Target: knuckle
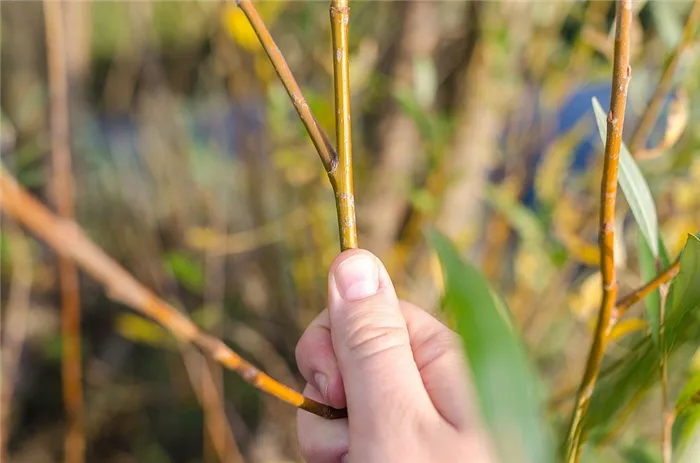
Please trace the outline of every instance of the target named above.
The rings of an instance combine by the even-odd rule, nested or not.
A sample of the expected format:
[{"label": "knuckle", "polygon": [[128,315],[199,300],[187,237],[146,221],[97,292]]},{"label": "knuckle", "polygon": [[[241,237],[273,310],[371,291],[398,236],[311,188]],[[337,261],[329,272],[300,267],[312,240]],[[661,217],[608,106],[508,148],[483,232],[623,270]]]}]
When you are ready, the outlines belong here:
[{"label": "knuckle", "polygon": [[418,366],[421,371],[427,366],[441,359],[451,359],[456,362],[464,362],[464,355],[460,337],[455,333],[448,329],[442,329],[434,332],[430,334],[416,346],[413,346],[414,355]]},{"label": "knuckle", "polygon": [[392,323],[370,309],[364,308],[353,311],[348,318],[346,343],[348,349],[352,351],[360,358],[369,358],[397,348],[406,347],[409,343],[406,327],[398,323]]}]

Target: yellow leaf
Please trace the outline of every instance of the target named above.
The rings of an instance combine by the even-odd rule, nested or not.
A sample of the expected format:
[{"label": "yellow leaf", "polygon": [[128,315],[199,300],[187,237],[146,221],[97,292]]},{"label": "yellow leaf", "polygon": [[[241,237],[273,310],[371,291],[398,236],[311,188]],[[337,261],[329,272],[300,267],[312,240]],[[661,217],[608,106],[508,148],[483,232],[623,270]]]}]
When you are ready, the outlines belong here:
[{"label": "yellow leaf", "polygon": [[575,259],[584,264],[592,266],[599,266],[600,258],[600,253],[599,249],[596,245],[592,244],[581,238],[574,233],[567,230],[560,230],[557,234],[557,236],[567,250]]},{"label": "yellow leaf", "polygon": [[600,272],[596,272],[585,278],[579,289],[578,293],[569,296],[569,305],[573,313],[582,319],[592,319],[592,316],[599,305],[602,297],[601,276]]},{"label": "yellow leaf", "polygon": [[[227,7],[223,17],[223,22],[225,27],[228,32],[239,45],[250,52],[255,52],[262,49],[256,34],[242,10],[234,5]],[[279,14],[285,2],[279,1],[266,1],[264,2],[256,2],[255,6],[261,18],[268,28],[270,27]]]},{"label": "yellow leaf", "polygon": [[610,333],[609,337],[609,341],[612,342],[618,340],[623,337],[631,333],[647,329],[648,325],[647,321],[642,319],[634,318],[619,321],[613,328]]},{"label": "yellow leaf", "polygon": [[140,316],[129,313],[124,313],[117,316],[115,323],[116,332],[125,338],[133,342],[162,347],[170,344],[172,339],[166,330],[154,322]]},{"label": "yellow leaf", "polygon": [[250,52],[254,52],[260,50],[261,46],[255,32],[251,26],[242,10],[235,6],[229,6],[226,10],[223,16],[224,24],[228,32],[239,45]]}]

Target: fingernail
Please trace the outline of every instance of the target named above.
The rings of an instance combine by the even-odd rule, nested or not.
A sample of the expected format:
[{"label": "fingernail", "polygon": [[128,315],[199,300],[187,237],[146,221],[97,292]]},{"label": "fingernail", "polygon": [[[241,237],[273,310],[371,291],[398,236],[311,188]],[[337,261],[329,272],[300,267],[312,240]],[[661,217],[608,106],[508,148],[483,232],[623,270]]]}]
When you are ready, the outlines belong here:
[{"label": "fingernail", "polygon": [[347,453],[341,457],[341,463],[349,463],[349,457]]},{"label": "fingernail", "polygon": [[328,381],[326,375],[319,373],[314,373],[314,379],[315,383],[318,390],[327,401]]},{"label": "fingernail", "polygon": [[349,258],[338,265],[335,270],[334,275],[337,288],[340,295],[344,300],[351,301],[359,300],[376,294],[379,288],[377,262],[372,256],[365,254],[360,254]]}]

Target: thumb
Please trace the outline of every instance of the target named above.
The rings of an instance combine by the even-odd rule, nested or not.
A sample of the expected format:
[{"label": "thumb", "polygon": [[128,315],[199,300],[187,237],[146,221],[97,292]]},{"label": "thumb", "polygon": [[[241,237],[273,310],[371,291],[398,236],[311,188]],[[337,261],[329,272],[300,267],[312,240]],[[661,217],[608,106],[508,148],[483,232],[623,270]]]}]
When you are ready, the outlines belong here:
[{"label": "thumb", "polygon": [[344,252],[334,261],[329,274],[329,310],[332,342],[345,388],[348,409],[351,416],[351,426],[358,425],[371,433],[372,423],[381,421],[383,429],[392,429],[391,423],[398,424],[405,419],[407,410],[435,411],[423,383],[411,349],[408,328],[392,284],[386,270],[379,260],[368,251],[356,249]]}]

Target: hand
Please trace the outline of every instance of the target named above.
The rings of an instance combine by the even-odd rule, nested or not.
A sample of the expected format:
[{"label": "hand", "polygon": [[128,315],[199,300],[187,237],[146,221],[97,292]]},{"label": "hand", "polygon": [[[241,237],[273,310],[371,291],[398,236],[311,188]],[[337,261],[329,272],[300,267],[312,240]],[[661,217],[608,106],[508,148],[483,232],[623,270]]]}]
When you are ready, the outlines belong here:
[{"label": "hand", "polygon": [[309,397],[337,408],[348,407],[349,420],[327,421],[300,409],[297,416],[299,440],[302,454],[309,463],[387,463],[460,462],[489,463],[494,461],[485,434],[481,432],[475,412],[470,401],[469,384],[460,342],[456,334],[420,308],[399,300],[384,266],[373,254],[363,250],[350,250],[337,257],[330,269],[328,285],[328,307],[307,328],[296,349],[297,363],[307,383],[304,393]]}]

